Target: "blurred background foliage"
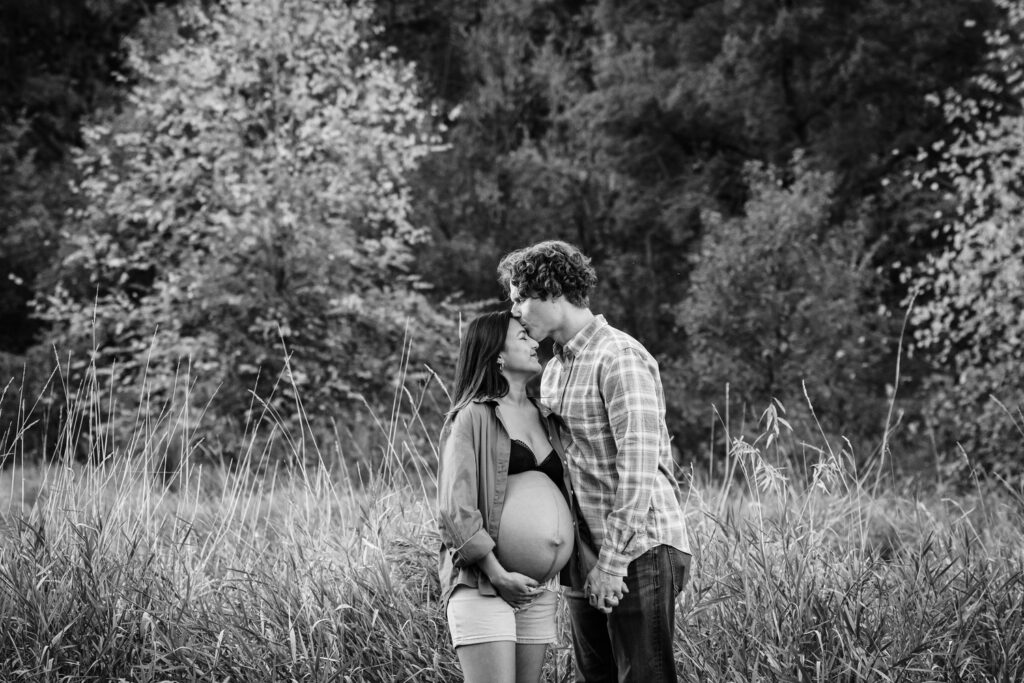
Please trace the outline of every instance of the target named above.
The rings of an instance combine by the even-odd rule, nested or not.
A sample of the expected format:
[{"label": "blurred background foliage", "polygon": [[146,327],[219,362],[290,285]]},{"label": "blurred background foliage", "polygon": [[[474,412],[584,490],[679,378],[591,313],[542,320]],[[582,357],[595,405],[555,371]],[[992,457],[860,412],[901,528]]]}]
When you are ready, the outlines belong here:
[{"label": "blurred background foliage", "polygon": [[774,397],[787,407],[790,420],[816,421],[864,463],[892,447],[894,467],[957,469],[965,461],[1019,477],[1024,401],[1021,194],[1021,3],[1004,0],[743,0],[307,0],[8,0],[0,8],[0,366],[10,383],[0,417],[9,426],[37,397],[33,458],[48,456],[45,435],[62,417],[62,394],[94,375],[132,407],[121,412],[98,405],[92,424],[116,427],[183,391],[207,428],[192,435],[215,456],[229,457],[256,411],[345,435],[365,453],[377,447],[363,401],[386,416],[397,398],[435,415],[446,407],[439,385],[453,370],[460,318],[501,299],[494,268],[502,253],[535,240],[561,237],[592,255],[601,278],[592,306],[647,345],[661,361],[680,461],[705,466],[710,425],[718,418],[753,424]]}]

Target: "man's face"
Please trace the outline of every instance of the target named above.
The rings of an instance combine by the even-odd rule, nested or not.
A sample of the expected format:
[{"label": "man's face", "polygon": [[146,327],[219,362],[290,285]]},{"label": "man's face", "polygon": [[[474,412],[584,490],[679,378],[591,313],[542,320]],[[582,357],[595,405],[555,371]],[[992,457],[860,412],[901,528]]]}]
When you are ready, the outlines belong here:
[{"label": "man's face", "polygon": [[545,301],[535,297],[524,298],[516,285],[510,283],[510,300],[512,304],[511,313],[524,327],[531,338],[539,342],[551,336],[560,323],[560,308],[557,302],[562,297],[552,297]]}]

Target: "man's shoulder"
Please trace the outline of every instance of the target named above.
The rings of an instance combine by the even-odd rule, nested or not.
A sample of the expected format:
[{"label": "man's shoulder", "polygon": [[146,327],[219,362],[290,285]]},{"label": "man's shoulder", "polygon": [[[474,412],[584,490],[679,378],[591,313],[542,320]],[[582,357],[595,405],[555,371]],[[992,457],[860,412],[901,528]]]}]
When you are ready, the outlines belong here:
[{"label": "man's shoulder", "polygon": [[652,356],[642,343],[627,333],[607,323],[597,331],[593,340],[595,342],[594,351],[602,356],[633,352],[638,354],[646,359]]}]

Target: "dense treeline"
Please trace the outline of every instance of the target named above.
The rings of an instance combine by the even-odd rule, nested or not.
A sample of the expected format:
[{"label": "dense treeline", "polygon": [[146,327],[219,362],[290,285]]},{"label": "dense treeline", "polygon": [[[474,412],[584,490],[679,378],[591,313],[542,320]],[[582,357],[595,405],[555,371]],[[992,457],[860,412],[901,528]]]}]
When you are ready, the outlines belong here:
[{"label": "dense treeline", "polygon": [[[595,304],[657,351],[666,373],[678,442],[690,445],[706,441],[713,405],[754,421],[773,396],[798,411],[804,402],[801,381],[826,429],[853,437],[859,457],[878,444],[894,388],[902,319],[915,283],[900,276],[947,245],[948,235],[934,233],[949,200],[940,177],[923,184],[914,180],[938,163],[943,143],[964,129],[964,117],[949,117],[940,104],[950,92],[989,98],[993,110],[1015,101],[1012,93],[983,86],[1009,75],[986,60],[985,32],[1003,20],[1003,9],[990,3],[666,2],[496,2],[485,3],[385,3],[391,36],[419,66],[435,96],[444,102],[451,149],[427,160],[418,202],[420,221],[433,229],[435,247],[419,264],[445,291],[465,290],[474,298],[495,293],[490,266],[507,248],[549,235],[573,240],[595,255],[603,281]],[[935,417],[926,393],[947,369],[920,353],[903,361],[899,409],[904,413],[902,434],[919,454],[945,448],[957,438]]]},{"label": "dense treeline", "polygon": [[[601,279],[593,306],[649,346],[662,363],[676,441],[687,460],[703,457],[714,419],[754,422],[774,397],[794,420],[818,420],[829,434],[846,435],[860,460],[876,455],[879,442],[901,443],[900,459],[940,456],[957,463],[958,440],[991,465],[1012,466],[1021,388],[1013,309],[1022,245],[1014,224],[1017,184],[993,182],[999,195],[972,200],[969,177],[1006,159],[976,146],[978,130],[998,140],[1018,112],[1017,7],[993,0],[896,2],[488,0],[281,3],[273,10],[246,1],[164,3],[52,0],[5,4],[0,22],[3,70],[0,146],[0,255],[7,274],[0,286],[4,371],[15,377],[28,358],[27,393],[40,390],[55,343],[73,377],[116,366],[109,382],[158,406],[181,388],[182,356],[199,379],[189,396],[228,450],[255,411],[284,416],[300,397],[316,431],[346,429],[365,446],[361,401],[386,410],[398,384],[450,373],[458,313],[500,297],[493,268],[504,251],[551,236],[576,242],[594,257]],[[964,293],[976,265],[1005,285],[998,305]],[[944,311],[955,298],[963,309],[993,312],[964,335]],[[895,391],[902,425],[883,440]],[[900,335],[910,299],[920,308],[907,337]],[[957,252],[966,232],[987,259]]]}]

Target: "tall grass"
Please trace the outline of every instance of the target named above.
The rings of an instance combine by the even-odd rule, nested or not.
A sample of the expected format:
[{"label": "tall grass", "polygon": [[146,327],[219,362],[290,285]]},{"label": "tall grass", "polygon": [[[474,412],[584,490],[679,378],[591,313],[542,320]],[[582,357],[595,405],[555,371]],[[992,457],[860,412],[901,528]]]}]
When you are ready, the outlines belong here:
[{"label": "tall grass", "polygon": [[[1019,496],[1002,486],[981,486],[957,498],[937,498],[877,486],[877,479],[850,477],[853,459],[848,453],[815,452],[821,459],[811,479],[801,484],[774,466],[765,450],[738,440],[731,449],[748,483],[744,490],[711,489],[711,497],[689,505],[700,553],[694,580],[683,598],[677,662],[687,681],[1024,681],[1024,507]],[[757,439],[767,444],[773,434],[769,429]],[[699,485],[690,491],[699,497]]]},{"label": "tall grass", "polygon": [[391,438],[380,471],[360,480],[347,468],[326,460],[308,433],[288,433],[284,422],[267,410],[231,466],[200,462],[190,433],[195,429],[187,404],[143,411],[128,434],[108,435],[98,423],[83,431],[79,425],[95,418],[95,406],[116,400],[87,378],[69,400],[67,426],[55,449],[62,456],[82,452],[76,434],[101,434],[89,442],[87,465],[62,457],[40,465],[25,465],[17,436],[2,444],[7,466],[0,492],[0,680],[267,681],[298,680],[451,680],[459,677],[438,603],[436,560],[439,542],[434,529],[430,453],[416,470],[406,458],[414,424],[400,419],[397,409],[383,428]]},{"label": "tall grass", "polygon": [[[66,458],[35,466],[20,462],[17,430],[0,446],[8,459],[0,492],[0,680],[23,681],[449,681],[461,678],[440,609],[433,500],[436,444],[421,445],[440,425],[423,423],[415,409],[420,400],[402,388],[391,415],[378,423],[388,442],[377,469],[361,479],[319,456],[344,444],[315,444],[309,434],[288,434],[274,421],[253,433],[233,467],[199,462],[189,439],[160,436],[194,428],[183,406],[166,406],[154,424],[141,419],[129,433],[92,441],[89,464],[72,464]],[[878,486],[876,475],[855,472],[849,450],[834,450],[823,435],[793,435],[779,406],[772,406],[754,438],[729,437],[725,480],[685,477],[686,514],[694,549],[693,577],[679,600],[677,662],[682,681],[1024,681],[1024,508],[1018,492],[979,481],[974,491],[952,499]],[[571,680],[569,640],[564,611],[560,614],[560,642],[545,665],[548,681]],[[86,383],[69,406],[69,416],[82,419],[74,403],[96,402],[98,387]],[[269,455],[283,448],[296,450],[283,466]],[[813,463],[806,477],[789,464],[807,458]],[[70,432],[59,440],[61,453],[75,453]]]}]

